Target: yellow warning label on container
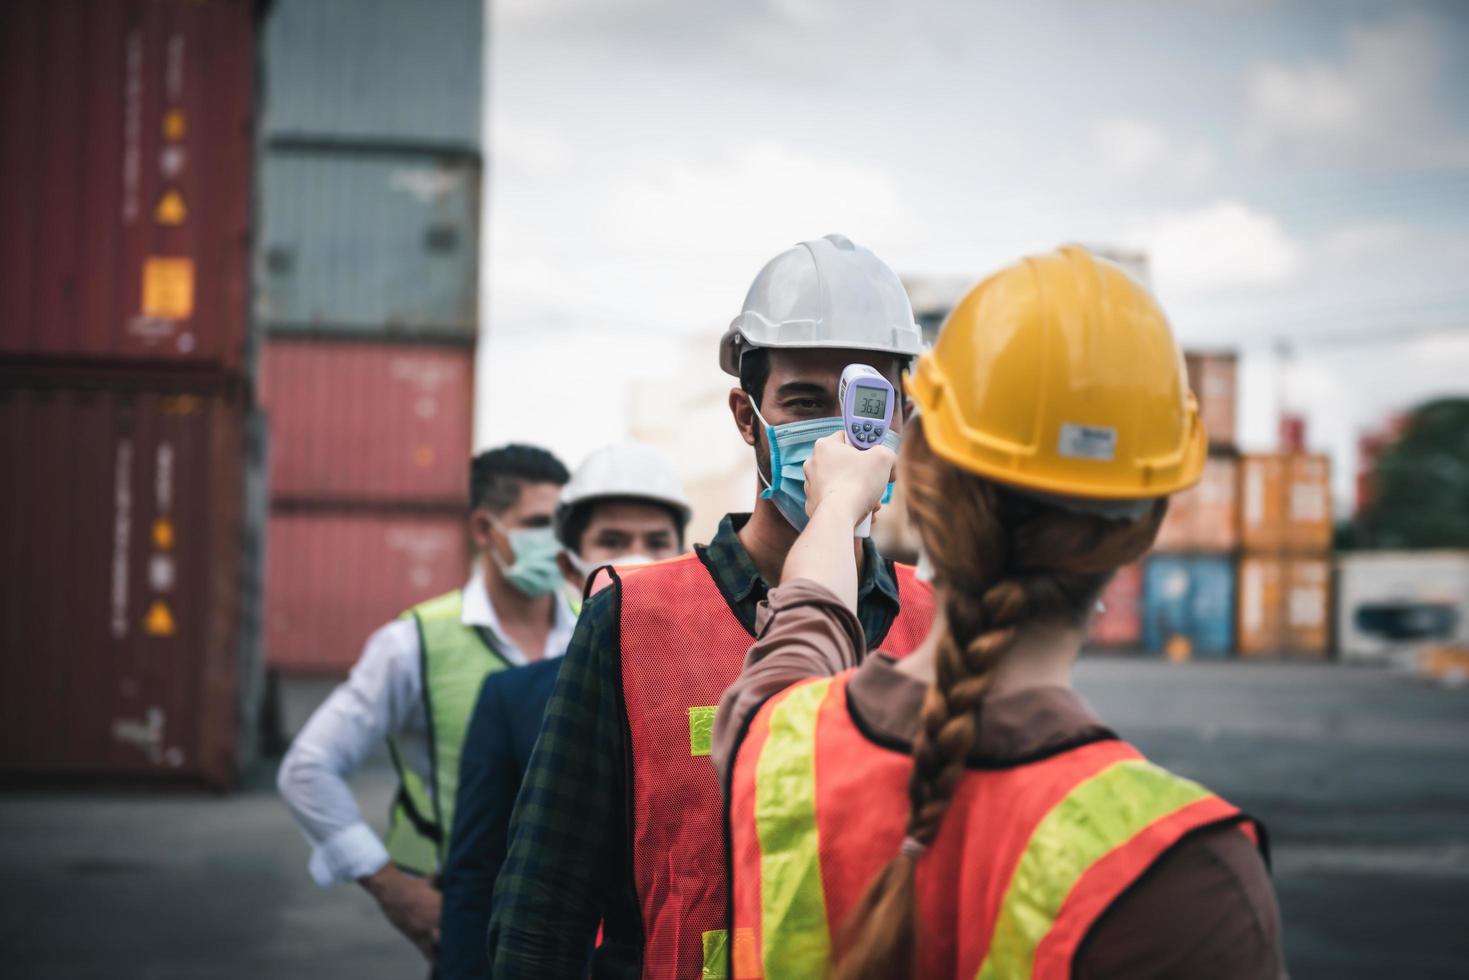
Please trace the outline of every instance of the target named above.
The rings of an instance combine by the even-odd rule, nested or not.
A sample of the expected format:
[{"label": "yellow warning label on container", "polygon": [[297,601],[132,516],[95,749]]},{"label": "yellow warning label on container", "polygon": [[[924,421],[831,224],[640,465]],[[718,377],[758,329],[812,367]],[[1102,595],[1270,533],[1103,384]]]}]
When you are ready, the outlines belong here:
[{"label": "yellow warning label on container", "polygon": [[180,109],[171,109],[166,112],[163,118],[162,132],[164,140],[175,141],[183,139],[186,129],[184,112]]},{"label": "yellow warning label on container", "polygon": [[175,635],[177,630],[174,618],[166,602],[160,599],[155,599],[144,618],[143,627],[146,634],[157,637],[170,637]]},{"label": "yellow warning label on container", "polygon": [[163,194],[155,210],[155,221],[159,224],[169,226],[177,226],[183,224],[187,216],[187,208],[181,194],[177,190],[171,189]]},{"label": "yellow warning label on container", "polygon": [[415,448],[413,455],[415,465],[421,468],[429,468],[434,464],[435,455],[433,447],[426,445],[421,445]]},{"label": "yellow warning label on container", "polygon": [[194,298],[194,264],[191,259],[174,257],[149,257],[144,261],[142,291],[142,315],[177,320],[186,319],[192,315]]},{"label": "yellow warning label on container", "polygon": [[175,539],[174,528],[171,520],[165,517],[159,517],[154,520],[152,527],[152,540],[154,548],[160,551],[169,551],[173,548]]}]

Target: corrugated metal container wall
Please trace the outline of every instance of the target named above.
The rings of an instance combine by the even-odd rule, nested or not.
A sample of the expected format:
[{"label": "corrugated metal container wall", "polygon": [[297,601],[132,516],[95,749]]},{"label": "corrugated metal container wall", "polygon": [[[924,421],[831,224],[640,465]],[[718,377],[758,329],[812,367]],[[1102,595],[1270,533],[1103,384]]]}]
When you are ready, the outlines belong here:
[{"label": "corrugated metal container wall", "polygon": [[344,673],[356,661],[369,634],[417,602],[464,585],[470,564],[463,517],[277,511],[272,515],[267,552],[267,661],[270,667],[305,673]]},{"label": "corrugated metal container wall", "polygon": [[1239,459],[1240,484],[1240,537],[1242,545],[1248,550],[1263,552],[1284,550],[1286,540],[1284,487],[1286,476],[1286,458],[1276,454],[1246,454]]},{"label": "corrugated metal container wall", "polygon": [[365,152],[328,149],[274,150],[262,158],[262,224],[257,315],[271,333],[296,332],[471,337],[477,328],[478,228],[480,169],[477,159],[422,151]]},{"label": "corrugated metal container wall", "polygon": [[1233,651],[1235,580],[1234,563],[1232,557],[1217,555],[1160,555],[1149,558],[1145,564],[1143,634],[1145,649],[1183,659],[1190,657],[1226,657]]},{"label": "corrugated metal container wall", "polygon": [[1209,458],[1199,485],[1170,499],[1168,514],[1154,544],[1159,551],[1229,551],[1237,547],[1239,539],[1238,462],[1235,457],[1215,454]]},{"label": "corrugated metal container wall", "polygon": [[1093,617],[1088,639],[1092,645],[1104,647],[1136,647],[1141,643],[1142,615],[1142,566],[1138,562],[1121,567],[1109,583],[1101,599],[1103,609]]},{"label": "corrugated metal container wall", "polygon": [[0,185],[0,353],[17,357],[173,362],[233,370],[248,368],[246,319],[253,82],[253,16],[249,2],[9,0],[0,5],[0,147],[6,178]]},{"label": "corrugated metal container wall", "polygon": [[1330,627],[1331,569],[1328,559],[1295,556],[1288,560],[1284,616],[1285,628],[1284,647],[1294,654],[1324,657],[1328,651]]},{"label": "corrugated metal container wall", "polygon": [[1331,549],[1333,537],[1333,515],[1330,490],[1330,464],[1328,456],[1312,454],[1296,454],[1287,457],[1286,471],[1285,534],[1287,548],[1296,553],[1321,553]]},{"label": "corrugated metal container wall", "polygon": [[345,140],[390,140],[402,143],[435,143],[472,148],[480,146],[484,11],[483,0],[275,0],[263,35],[267,60],[265,129],[268,137],[304,136]]},{"label": "corrugated metal container wall", "polygon": [[1365,663],[1384,663],[1411,657],[1422,643],[1445,643],[1469,645],[1469,551],[1358,552],[1337,556],[1337,644],[1343,660]]},{"label": "corrugated metal container wall", "polygon": [[1240,559],[1238,575],[1238,649],[1245,656],[1271,655],[1280,652],[1283,644],[1283,582],[1285,571],[1285,561],[1280,555],[1246,555]]},{"label": "corrugated metal container wall", "polygon": [[1240,652],[1248,657],[1289,653],[1323,657],[1328,649],[1330,608],[1330,563],[1324,559],[1276,555],[1247,555],[1240,560],[1238,582],[1238,643]]},{"label": "corrugated metal container wall", "polygon": [[0,377],[0,472],[4,472],[0,521],[0,772],[11,775],[128,776],[183,778],[227,787],[236,779],[240,722],[240,556],[244,486],[241,399],[223,389],[166,377],[121,379],[115,376],[45,375],[33,369]]},{"label": "corrugated metal container wall", "polygon": [[1231,353],[1202,353],[1195,352],[1184,355],[1191,388],[1199,400],[1200,412],[1212,447],[1233,447],[1236,439],[1238,355]]},{"label": "corrugated metal container wall", "polygon": [[274,499],[388,503],[406,501],[464,505],[468,494],[468,457],[471,450],[473,349],[392,344],[275,339],[267,346],[261,379],[262,398],[273,422],[271,488]]}]

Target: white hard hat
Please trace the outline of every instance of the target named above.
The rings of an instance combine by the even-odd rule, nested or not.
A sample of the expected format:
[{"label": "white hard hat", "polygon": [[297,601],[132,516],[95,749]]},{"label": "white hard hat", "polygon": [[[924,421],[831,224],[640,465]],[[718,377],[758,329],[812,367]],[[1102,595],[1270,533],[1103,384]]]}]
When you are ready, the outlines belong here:
[{"label": "white hard hat", "polygon": [[628,442],[606,446],[593,452],[574,472],[561,491],[556,517],[558,532],[570,510],[577,505],[600,498],[623,497],[639,498],[670,506],[680,515],[680,526],[687,524],[692,510],[671,460],[660,450],[644,443]]},{"label": "white hard hat", "polygon": [[741,354],[750,348],[838,348],[878,351],[905,358],[919,354],[922,340],[907,295],[898,276],[871,251],[833,233],[817,240],[805,241],[773,258],[758,274],[747,293],[742,312],[732,322],[721,340],[720,367],[728,374],[738,376]]}]

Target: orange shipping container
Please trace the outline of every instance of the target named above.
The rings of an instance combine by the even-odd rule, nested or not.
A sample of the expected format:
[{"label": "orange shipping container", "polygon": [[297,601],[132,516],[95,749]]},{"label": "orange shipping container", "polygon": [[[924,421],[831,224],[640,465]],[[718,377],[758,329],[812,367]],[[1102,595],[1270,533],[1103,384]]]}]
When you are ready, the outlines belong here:
[{"label": "orange shipping container", "polygon": [[1142,581],[1142,568],[1140,562],[1121,567],[1109,583],[1101,598],[1103,608],[1094,616],[1089,635],[1091,645],[1102,647],[1139,647],[1141,643]]},{"label": "orange shipping container", "polygon": [[1196,353],[1186,353],[1185,358],[1190,386],[1199,401],[1201,414],[1212,447],[1232,447],[1236,440],[1237,372],[1238,356],[1232,353]]},{"label": "orange shipping container", "polygon": [[1170,502],[1168,515],[1161,529],[1154,547],[1160,551],[1231,551],[1237,546],[1239,522],[1238,487],[1238,462],[1234,456],[1215,455],[1209,458],[1199,484],[1190,490],[1174,496]]},{"label": "orange shipping container", "polygon": [[1289,550],[1299,554],[1325,552],[1331,548],[1333,531],[1330,491],[1330,466],[1328,456],[1313,454],[1288,456],[1286,498],[1284,506],[1286,545]]},{"label": "orange shipping container", "polygon": [[1285,457],[1277,454],[1250,454],[1241,457],[1239,462],[1240,542],[1249,551],[1272,552],[1283,550],[1285,545],[1284,496],[1283,489],[1285,479]]},{"label": "orange shipping container", "polygon": [[1328,644],[1328,625],[1330,610],[1330,571],[1328,559],[1320,558],[1293,558],[1280,555],[1250,555],[1240,560],[1238,588],[1238,641],[1240,652],[1246,656],[1266,656],[1286,652],[1320,657],[1325,655]]},{"label": "orange shipping container", "polygon": [[1332,510],[1330,496],[1330,466],[1327,456],[1316,454],[1250,454],[1240,458],[1240,542],[1246,550],[1261,552],[1287,551],[1300,554],[1318,554],[1329,550],[1332,542]]}]

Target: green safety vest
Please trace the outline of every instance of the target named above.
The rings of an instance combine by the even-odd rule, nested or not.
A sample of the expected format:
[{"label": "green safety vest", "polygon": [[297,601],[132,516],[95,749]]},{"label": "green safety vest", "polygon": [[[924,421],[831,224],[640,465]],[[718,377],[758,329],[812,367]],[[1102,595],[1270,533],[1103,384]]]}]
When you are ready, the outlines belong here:
[{"label": "green safety vest", "polygon": [[[455,590],[414,606],[399,617],[415,621],[419,637],[423,700],[429,735],[430,779],[426,782],[402,762],[402,753],[395,737],[388,738],[390,753],[401,783],[391,813],[385,845],[394,864],[427,877],[443,867],[449,850],[463,744],[481,686],[486,676],[512,667],[487,630],[462,623],[462,590]],[[580,614],[580,595],[571,604],[573,613]]]},{"label": "green safety vest", "polygon": [[399,867],[427,876],[441,868],[447,855],[464,737],[484,677],[512,666],[493,645],[488,631],[461,623],[462,591],[456,590],[417,605],[400,616],[415,621],[419,635],[423,699],[429,734],[430,778],[427,782],[402,763],[402,752],[395,737],[389,737],[389,748],[401,784],[392,809],[386,845],[392,859]]}]

